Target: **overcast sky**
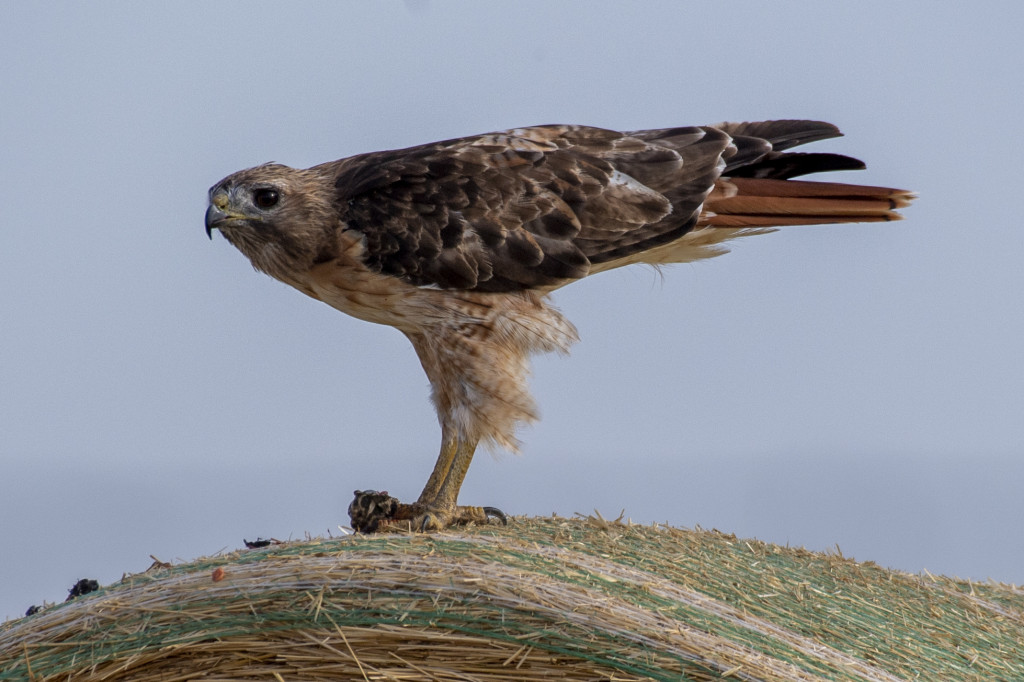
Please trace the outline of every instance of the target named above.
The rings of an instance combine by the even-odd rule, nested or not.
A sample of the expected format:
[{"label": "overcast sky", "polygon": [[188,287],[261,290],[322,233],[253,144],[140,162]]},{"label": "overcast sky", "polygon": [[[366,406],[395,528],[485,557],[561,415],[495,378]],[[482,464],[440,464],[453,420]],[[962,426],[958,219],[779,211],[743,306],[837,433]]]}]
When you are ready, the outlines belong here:
[{"label": "overcast sky", "polygon": [[745,241],[723,258],[664,270],[626,269],[579,282],[554,296],[583,337],[570,358],[539,357],[532,383],[544,420],[523,432],[523,456],[477,456],[460,499],[517,514],[625,513],[635,521],[705,527],[821,551],[838,545],[846,555],[901,569],[1024,583],[1022,365],[1024,228],[1019,217],[1024,4],[1017,2],[463,2],[411,1],[367,3],[1,3],[0,27],[0,618],[19,616],[30,604],[60,600],[79,577],[109,583],[160,560],[185,560],[240,546],[244,537],[297,538],[339,531],[353,488],[379,488],[408,500],[416,498],[434,462],[440,437],[425,378],[406,339],[394,329],[357,322],[259,273],[217,234],[211,244],[202,230],[207,188],[230,172],[271,160],[300,168],[353,154],[532,124],[577,123],[624,129],[777,118],[817,118],[839,124],[847,137],[813,147],[864,158],[869,169],[832,178],[914,189],[921,195],[902,223],[798,228]]}]

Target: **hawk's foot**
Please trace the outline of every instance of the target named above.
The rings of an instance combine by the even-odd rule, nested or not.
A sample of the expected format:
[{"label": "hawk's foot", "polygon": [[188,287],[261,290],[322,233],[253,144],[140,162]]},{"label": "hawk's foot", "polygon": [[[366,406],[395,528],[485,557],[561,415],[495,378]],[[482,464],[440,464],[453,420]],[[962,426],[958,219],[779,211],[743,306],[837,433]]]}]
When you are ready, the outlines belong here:
[{"label": "hawk's foot", "polygon": [[499,520],[503,526],[508,524],[507,517],[499,508],[491,507],[457,506],[453,512],[416,505],[408,505],[412,511],[420,511],[411,518],[411,527],[415,530],[425,532],[444,529],[452,526],[463,525],[470,523],[487,524],[492,517]]},{"label": "hawk's foot", "polygon": [[413,530],[423,532],[441,530],[453,526],[474,523],[487,524],[491,518],[498,519],[503,525],[507,525],[507,516],[500,510],[494,507],[455,506],[452,510],[441,509],[418,503],[414,504],[404,504],[384,491],[364,490],[356,490],[354,499],[349,506],[349,513],[353,529],[361,533],[373,533],[389,525],[403,526]]}]

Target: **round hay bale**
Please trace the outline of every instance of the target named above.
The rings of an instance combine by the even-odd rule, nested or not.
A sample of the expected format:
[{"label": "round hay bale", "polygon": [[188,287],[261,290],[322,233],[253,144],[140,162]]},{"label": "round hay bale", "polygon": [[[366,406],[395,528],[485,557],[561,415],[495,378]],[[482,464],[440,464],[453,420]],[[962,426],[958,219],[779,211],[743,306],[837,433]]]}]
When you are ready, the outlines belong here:
[{"label": "round hay bale", "polygon": [[604,680],[775,680],[1024,679],[1024,594],[1015,587],[909,575],[831,555],[737,539],[721,533],[609,522],[602,519],[514,519],[507,528],[488,526],[432,535],[393,533],[280,544],[171,566],[161,564],[99,591],[0,626],[0,680],[131,680],[138,682],[197,680]]}]

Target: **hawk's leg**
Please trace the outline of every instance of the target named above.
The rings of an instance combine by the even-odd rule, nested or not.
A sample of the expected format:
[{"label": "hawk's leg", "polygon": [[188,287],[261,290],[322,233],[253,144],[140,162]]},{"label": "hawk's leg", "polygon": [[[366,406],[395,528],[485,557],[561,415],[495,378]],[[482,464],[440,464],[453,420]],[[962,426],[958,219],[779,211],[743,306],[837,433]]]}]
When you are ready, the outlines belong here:
[{"label": "hawk's leg", "polygon": [[460,439],[452,429],[444,428],[441,451],[434,469],[426,485],[414,507],[417,513],[413,519],[413,527],[419,530],[439,530],[452,525],[458,525],[471,522],[486,523],[491,516],[506,523],[506,517],[500,510],[490,507],[457,506],[457,498],[475,452],[477,441]]},{"label": "hawk's leg", "polygon": [[458,494],[475,452],[476,442],[462,441],[446,429],[440,453],[434,469],[419,499],[413,504],[403,504],[385,492],[371,491],[355,491],[355,498],[348,509],[353,528],[360,532],[374,532],[383,524],[394,522],[407,521],[412,529],[421,531],[440,530],[453,525],[460,525],[472,522],[487,523],[490,518],[497,518],[503,523],[507,522],[505,514],[494,507],[457,506]]},{"label": "hawk's leg", "polygon": [[[434,468],[417,502],[421,504],[429,504],[438,499],[440,492],[449,478],[459,450],[459,440],[453,429],[442,428],[442,440],[440,452]],[[451,501],[451,506],[455,507],[455,500],[465,474],[464,470],[458,481],[454,496]],[[465,465],[466,471],[474,453],[476,444],[472,443]]]}]

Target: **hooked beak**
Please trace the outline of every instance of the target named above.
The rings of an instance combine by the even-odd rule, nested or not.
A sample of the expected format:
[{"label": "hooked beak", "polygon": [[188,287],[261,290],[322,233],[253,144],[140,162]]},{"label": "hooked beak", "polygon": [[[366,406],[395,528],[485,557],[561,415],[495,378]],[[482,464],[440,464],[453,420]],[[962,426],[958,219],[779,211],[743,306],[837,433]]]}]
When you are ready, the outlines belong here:
[{"label": "hooked beak", "polygon": [[212,202],[205,213],[205,229],[208,236],[212,241],[212,230],[218,228],[220,224],[229,217],[222,209]]},{"label": "hooked beak", "polygon": [[219,191],[210,196],[210,204],[206,212],[205,219],[205,228],[208,236],[212,241],[212,231],[215,229],[220,229],[226,221],[244,217],[229,212],[229,195],[224,191]]}]

